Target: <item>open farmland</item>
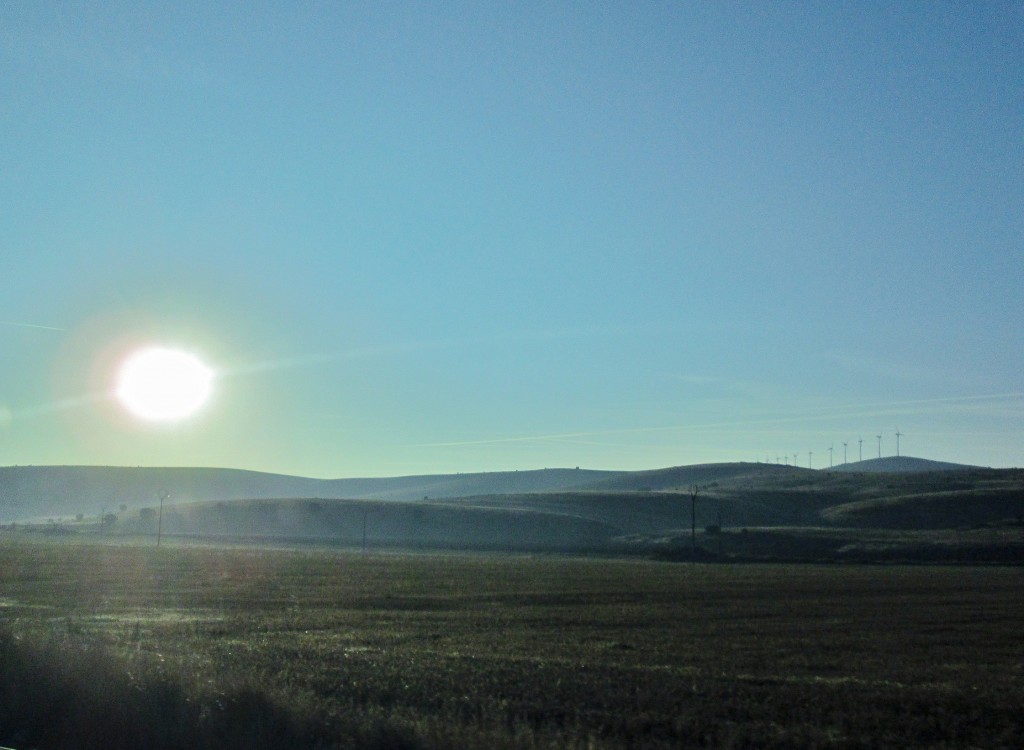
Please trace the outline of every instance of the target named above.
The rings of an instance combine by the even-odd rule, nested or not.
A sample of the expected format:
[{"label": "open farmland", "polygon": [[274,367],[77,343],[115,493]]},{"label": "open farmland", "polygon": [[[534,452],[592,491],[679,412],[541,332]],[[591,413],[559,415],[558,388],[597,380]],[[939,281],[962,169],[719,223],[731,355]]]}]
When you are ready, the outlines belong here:
[{"label": "open farmland", "polygon": [[0,744],[21,748],[238,747],[479,748],[585,747],[1021,747],[1024,743],[1024,662],[1020,649],[1024,572],[1018,568],[702,565],[521,556],[364,555],[335,552],[7,541],[0,544]]}]

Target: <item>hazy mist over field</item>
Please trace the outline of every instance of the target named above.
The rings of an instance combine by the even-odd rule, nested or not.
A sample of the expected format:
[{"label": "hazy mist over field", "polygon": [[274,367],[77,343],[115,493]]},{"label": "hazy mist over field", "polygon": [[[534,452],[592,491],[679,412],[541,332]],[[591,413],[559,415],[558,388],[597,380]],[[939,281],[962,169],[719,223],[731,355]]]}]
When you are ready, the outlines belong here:
[{"label": "hazy mist over field", "polygon": [[0,467],[0,528],[11,541],[54,538],[89,543],[158,544],[162,537],[179,544],[236,544],[398,550],[589,553],[679,559],[820,561],[1024,562],[1024,471],[987,469],[896,457],[847,465],[845,471],[814,470],[763,463],[705,464],[635,472],[596,472],[572,469],[519,472],[327,480],[218,469],[93,467]]},{"label": "hazy mist over field", "polygon": [[412,476],[558,467],[621,471],[690,464],[761,462],[817,468],[903,454],[996,468],[1024,465],[1024,287],[1021,283],[1024,206],[1024,6],[1020,3],[697,3],[167,3],[144,0],[95,4],[4,3],[0,8],[0,238],[0,465],[60,465],[226,467],[320,478]]}]

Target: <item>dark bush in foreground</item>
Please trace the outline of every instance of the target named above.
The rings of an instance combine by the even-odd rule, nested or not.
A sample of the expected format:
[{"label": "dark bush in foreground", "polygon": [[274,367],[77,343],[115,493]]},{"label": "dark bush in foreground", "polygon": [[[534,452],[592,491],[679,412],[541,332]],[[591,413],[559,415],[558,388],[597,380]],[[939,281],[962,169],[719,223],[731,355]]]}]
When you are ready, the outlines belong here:
[{"label": "dark bush in foreground", "polygon": [[34,642],[0,631],[0,744],[21,748],[104,748],[110,750],[137,748],[230,748],[327,747],[312,720],[290,714],[257,688],[243,684],[221,692],[210,690],[201,695],[189,695],[184,686],[162,671],[160,664],[119,658],[103,645],[55,637]]}]

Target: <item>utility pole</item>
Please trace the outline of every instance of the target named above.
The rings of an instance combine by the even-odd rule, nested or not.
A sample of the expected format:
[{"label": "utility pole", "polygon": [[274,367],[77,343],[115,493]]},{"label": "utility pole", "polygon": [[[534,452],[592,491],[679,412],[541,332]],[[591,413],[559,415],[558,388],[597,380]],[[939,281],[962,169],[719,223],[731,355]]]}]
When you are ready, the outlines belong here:
[{"label": "utility pole", "polygon": [[367,525],[368,511],[365,507],[362,512],[363,516],[362,521],[362,554],[365,556],[367,552]]},{"label": "utility pole", "polygon": [[164,501],[169,497],[170,493],[166,489],[161,489],[158,493],[160,503],[159,507],[158,526],[157,540],[156,547],[160,548],[162,529],[162,517]]},{"label": "utility pole", "polygon": [[720,559],[723,554],[723,531],[722,516],[720,504],[719,500],[719,506],[717,510],[718,540],[718,552]]},{"label": "utility pole", "polygon": [[692,485],[690,489],[691,495],[691,560],[696,561],[696,541],[695,530],[696,526],[695,515],[696,500],[698,495],[699,489],[698,485]]}]

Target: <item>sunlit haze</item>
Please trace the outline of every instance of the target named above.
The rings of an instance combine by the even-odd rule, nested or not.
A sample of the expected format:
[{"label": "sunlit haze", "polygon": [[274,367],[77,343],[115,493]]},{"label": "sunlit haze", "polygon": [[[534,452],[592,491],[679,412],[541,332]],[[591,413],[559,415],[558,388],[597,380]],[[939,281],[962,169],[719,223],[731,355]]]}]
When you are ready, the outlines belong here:
[{"label": "sunlit haze", "polygon": [[[167,3],[0,4],[0,238],[0,464],[224,466],[326,478],[564,467],[638,469],[707,462],[760,461],[822,466],[897,452],[922,458],[996,466],[1024,465],[1024,3]],[[211,398],[188,368],[129,378],[126,356],[165,341],[217,371]]]},{"label": "sunlit haze", "polygon": [[131,354],[119,370],[116,391],[117,398],[132,413],[144,419],[156,421],[175,421],[192,415],[203,406],[211,392],[213,372],[194,355],[175,349],[160,347],[150,347]]}]

